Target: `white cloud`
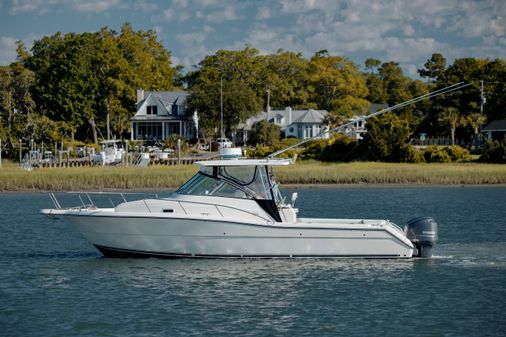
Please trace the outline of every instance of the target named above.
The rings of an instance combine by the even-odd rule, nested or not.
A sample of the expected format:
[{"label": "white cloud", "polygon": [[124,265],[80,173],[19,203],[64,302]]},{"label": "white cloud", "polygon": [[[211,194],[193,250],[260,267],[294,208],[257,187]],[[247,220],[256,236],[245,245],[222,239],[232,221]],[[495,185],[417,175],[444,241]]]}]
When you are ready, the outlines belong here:
[{"label": "white cloud", "polygon": [[185,33],[176,35],[176,39],[183,43],[188,45],[192,45],[196,43],[200,44],[205,41],[206,37],[207,37],[207,33],[203,32],[192,32],[188,33]]},{"label": "white cloud", "polygon": [[259,7],[257,10],[257,12],[256,19],[261,20],[267,19],[271,18],[271,9],[268,7]]},{"label": "white cloud", "polygon": [[189,1],[187,0],[173,0],[171,4],[172,7],[179,8],[185,8],[189,5]]},{"label": "white cloud", "polygon": [[106,11],[119,5],[121,0],[90,0],[82,1],[78,0],[72,2],[72,7],[79,12],[91,12],[98,13]]},{"label": "white cloud", "polygon": [[112,21],[136,11],[150,14],[153,27],[169,41],[166,45],[172,52],[175,64],[181,63],[188,67],[199,62],[203,57],[219,49],[242,49],[247,43],[265,53],[275,52],[280,48],[301,53],[309,58],[318,50],[327,49],[330,53],[349,57],[360,64],[368,57],[401,62],[407,73],[412,74],[415,68],[421,66],[433,52],[440,52],[451,62],[452,58],[465,56],[494,58],[506,56],[506,1],[502,0],[376,0],[372,2],[368,0],[251,0],[245,1],[223,0],[173,0],[169,2],[158,0],[139,1],[131,0],[14,0],[3,3],[2,11],[12,14],[54,14],[58,12],[70,16],[86,12],[88,21],[93,21],[97,12],[104,12]]},{"label": "white cloud", "polygon": [[173,20],[174,18],[174,10],[171,8],[167,8],[162,11],[161,14],[154,17],[155,21],[169,22]]},{"label": "white cloud", "polygon": [[326,0],[282,0],[280,1],[282,8],[282,13],[304,13],[311,10],[333,11],[340,7],[340,1]]},{"label": "white cloud", "polygon": [[0,38],[0,65],[7,65],[14,61],[15,61],[17,55],[16,50],[16,43],[17,39],[9,36],[3,36],[1,37]]},{"label": "white cloud", "polygon": [[66,6],[71,8],[78,12],[90,12],[99,13],[114,8],[122,6],[121,0],[89,0],[85,1],[77,0],[12,0],[12,4],[9,12],[13,15],[29,12],[36,12],[41,15],[49,13],[55,8]]},{"label": "white cloud", "polygon": [[405,36],[413,36],[415,34],[415,30],[412,25],[408,24],[407,24],[402,27],[402,30]]},{"label": "white cloud", "polygon": [[220,23],[226,21],[236,20],[240,18],[236,13],[234,8],[232,7],[228,7],[228,6],[223,9],[219,9],[214,11],[207,15],[207,20],[212,23]]},{"label": "white cloud", "polygon": [[413,64],[401,64],[401,65],[405,70],[405,75],[415,78],[419,77],[418,70],[420,68]]},{"label": "white cloud", "polygon": [[144,1],[135,1],[133,5],[133,10],[138,11],[136,10],[140,10],[145,13],[151,13],[156,11],[160,9],[159,8],[158,4],[150,2]]}]

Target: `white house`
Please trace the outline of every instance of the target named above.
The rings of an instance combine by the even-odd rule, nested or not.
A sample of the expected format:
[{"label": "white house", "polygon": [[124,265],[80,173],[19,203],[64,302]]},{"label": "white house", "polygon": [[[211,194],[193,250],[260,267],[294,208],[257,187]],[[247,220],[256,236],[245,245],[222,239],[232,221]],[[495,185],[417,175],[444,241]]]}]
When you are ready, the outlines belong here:
[{"label": "white house", "polygon": [[[266,119],[271,123],[278,125],[280,127],[282,134],[285,138],[296,138],[305,139],[318,136],[326,125],[324,122],[325,116],[329,113],[325,110],[315,110],[311,109],[303,110],[294,110],[290,107],[286,107],[285,110],[272,110],[268,113],[264,111],[260,112],[257,116],[249,118],[244,124],[239,125],[238,130],[238,139],[236,140],[245,142],[248,138],[253,124],[261,120]],[[329,138],[328,134],[324,134],[320,138]]]},{"label": "white house", "polygon": [[[355,115],[348,120],[348,122],[354,122],[354,123],[345,128],[342,132],[346,135],[351,138],[358,139],[363,139],[363,137],[367,132],[367,124],[366,120],[362,120],[364,116],[359,116]],[[375,113],[384,109],[388,107],[388,104],[382,103],[373,103],[369,108],[369,114]]]},{"label": "white house", "polygon": [[160,141],[164,140],[173,134],[177,134],[186,139],[192,139],[195,135],[195,128],[191,117],[186,112],[186,100],[189,94],[185,92],[166,91],[154,92],[141,90],[137,90],[137,112],[131,120],[131,140],[155,140]]},{"label": "white house", "polygon": [[[314,137],[327,139],[330,135],[327,133],[323,134],[319,137],[317,137],[328,125],[324,122],[328,112],[325,110],[316,110],[312,109],[302,110],[294,110],[287,106],[284,110],[271,110],[268,115],[265,111],[260,112],[257,116],[248,119],[245,123],[240,125],[235,140],[238,142],[246,142],[248,138],[254,123],[263,119],[279,126],[283,137],[287,138],[292,137],[302,139],[306,139]],[[358,139],[362,139],[364,134],[367,132],[366,126],[366,122],[360,118],[363,116],[354,116],[348,120],[355,123],[346,128],[343,133],[352,138]],[[386,104],[372,104],[369,109],[369,113],[374,113],[389,106]]]}]

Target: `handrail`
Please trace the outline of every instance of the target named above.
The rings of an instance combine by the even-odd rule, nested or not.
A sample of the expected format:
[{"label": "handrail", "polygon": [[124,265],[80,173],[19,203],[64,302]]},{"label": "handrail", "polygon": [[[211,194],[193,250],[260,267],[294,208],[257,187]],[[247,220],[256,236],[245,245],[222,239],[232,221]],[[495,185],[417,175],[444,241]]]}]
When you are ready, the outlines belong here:
[{"label": "handrail", "polygon": [[[221,217],[224,218],[225,216],[220,208],[225,208],[237,211],[243,212],[250,215],[261,219],[265,221],[273,221],[273,219],[261,215],[247,210],[236,207],[225,205],[219,205],[212,203],[206,202],[202,202],[183,200],[167,200],[170,201],[177,202],[181,208],[185,215],[190,215],[186,209],[184,204],[191,204],[213,206],[215,207]],[[126,203],[127,202],[123,195],[123,193],[119,192],[66,192],[69,194],[77,194],[81,202],[81,206],[67,207],[67,209],[90,208],[97,207],[91,198],[90,194],[104,195],[115,195],[122,196]],[[49,195],[56,209],[62,209],[62,208],[55,195],[52,191]],[[146,199],[137,199],[142,201],[146,207],[149,213],[153,213],[153,210],[149,206]],[[90,205],[86,205],[82,199],[81,195],[85,194],[90,201]],[[125,193],[128,194],[150,194],[148,193]],[[109,197],[108,199],[112,204],[112,201]],[[114,208],[114,202],[113,205]]]},{"label": "handrail", "polygon": [[[92,197],[93,195],[98,196],[110,196],[102,201],[109,201],[114,209],[117,203],[120,203],[120,200],[112,200],[112,197],[115,196],[122,199],[123,202],[127,202],[126,195],[135,195],[144,196],[148,195],[150,196],[154,196],[154,198],[159,199],[158,194],[151,193],[137,192],[98,192],[76,191],[72,191],[68,192],[62,192],[62,194],[69,194],[76,195],[81,205],[77,206],[65,207],[70,209],[75,208],[90,208],[97,207]],[[48,192],[49,196],[55,207],[55,209],[63,209],[57,197],[54,192]],[[89,202],[89,204],[86,204],[83,199],[85,197]],[[142,200],[140,197],[134,200]],[[150,212],[151,212],[148,205],[147,207]]]},{"label": "handrail", "polygon": [[50,192],[49,194],[50,198],[52,201],[56,209],[61,209],[61,206],[58,201],[55,195],[53,194],[55,193]]}]

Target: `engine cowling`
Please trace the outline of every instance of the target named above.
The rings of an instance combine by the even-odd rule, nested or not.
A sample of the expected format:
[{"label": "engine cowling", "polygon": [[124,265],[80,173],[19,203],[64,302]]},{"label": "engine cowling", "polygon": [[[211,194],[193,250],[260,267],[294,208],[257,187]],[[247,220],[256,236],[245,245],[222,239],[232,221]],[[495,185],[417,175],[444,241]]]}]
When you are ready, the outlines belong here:
[{"label": "engine cowling", "polygon": [[416,250],[413,255],[417,257],[430,258],[433,254],[433,250],[438,240],[438,224],[432,217],[419,217],[410,220],[405,224],[404,231],[407,238],[413,243],[416,248]]}]

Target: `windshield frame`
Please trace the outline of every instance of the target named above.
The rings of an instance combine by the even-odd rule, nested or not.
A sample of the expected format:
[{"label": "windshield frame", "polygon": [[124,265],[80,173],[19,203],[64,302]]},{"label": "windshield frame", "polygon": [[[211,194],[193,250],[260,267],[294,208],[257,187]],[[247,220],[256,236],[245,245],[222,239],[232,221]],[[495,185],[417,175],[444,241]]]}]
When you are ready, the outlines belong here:
[{"label": "windshield frame", "polygon": [[[273,188],[277,188],[277,184],[273,181],[274,177],[268,166],[254,165],[254,170],[251,175],[251,179],[244,181],[231,173],[229,169],[227,173],[227,168],[238,168],[238,166],[219,166],[206,167],[204,165],[200,170],[179,188],[175,193],[186,195],[197,195],[234,198],[239,199],[268,200],[274,200],[277,205],[280,201],[279,193],[274,193]],[[237,193],[228,193],[220,194],[221,189],[228,186],[243,193],[243,195],[237,195]],[[198,187],[209,183],[209,189],[199,189]],[[213,179],[208,181],[205,179]],[[215,184],[211,184],[214,180]]]}]

